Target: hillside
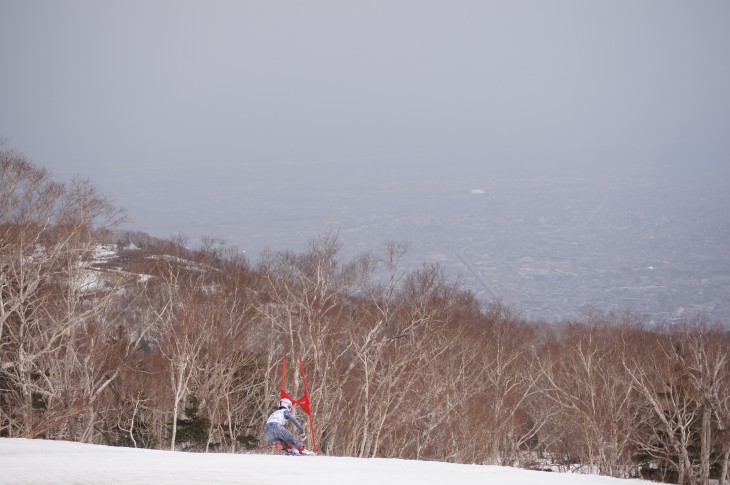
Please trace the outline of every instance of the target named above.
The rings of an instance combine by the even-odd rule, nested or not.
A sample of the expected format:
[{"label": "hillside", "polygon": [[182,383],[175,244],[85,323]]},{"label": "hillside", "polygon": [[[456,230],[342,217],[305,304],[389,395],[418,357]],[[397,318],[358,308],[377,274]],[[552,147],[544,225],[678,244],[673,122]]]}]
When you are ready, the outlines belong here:
[{"label": "hillside", "polygon": [[302,457],[244,454],[195,454],[90,445],[67,442],[0,438],[0,484],[32,483],[36,485],[92,484],[96,485],[128,483],[133,484],[177,485],[210,483],[223,484],[272,484],[324,485],[328,484],[365,485],[380,485],[416,483],[420,485],[438,485],[458,483],[480,483],[492,485],[624,485],[646,483],[642,481],[600,477],[593,475],[563,474],[521,470],[513,468],[392,459],[366,459],[320,456]]},{"label": "hillside", "polygon": [[314,424],[306,432],[324,456],[364,456],[541,469],[545,463],[564,468],[575,465],[611,477],[637,477],[679,483],[726,477],[730,460],[730,333],[701,320],[661,327],[644,325],[630,315],[589,311],[584,319],[548,326],[530,321],[498,302],[485,303],[447,275],[439,264],[409,265],[403,261],[408,245],[390,241],[379,251],[345,259],[337,234],[330,232],[310,241],[304,251],[268,251],[254,266],[246,256],[213,240],[194,250],[181,241],[154,241],[138,233],[124,239],[113,231],[123,216],[85,180],[62,185],[20,156],[0,151],[0,190],[4,207],[0,218],[0,437],[47,439],[146,449],[239,454],[261,446],[262,426],[283,389],[294,396],[303,396],[302,376],[296,368],[282,379],[282,361],[304,361]]}]

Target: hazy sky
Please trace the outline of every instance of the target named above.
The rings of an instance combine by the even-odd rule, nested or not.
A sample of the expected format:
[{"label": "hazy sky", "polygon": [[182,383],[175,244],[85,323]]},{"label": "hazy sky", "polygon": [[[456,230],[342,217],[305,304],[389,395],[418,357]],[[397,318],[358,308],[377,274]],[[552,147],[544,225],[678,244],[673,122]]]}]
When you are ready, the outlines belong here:
[{"label": "hazy sky", "polygon": [[510,167],[525,171],[689,170],[718,175],[730,164],[730,2],[657,0],[563,1],[398,1],[200,1],[0,0],[0,135],[39,164],[59,173],[161,167],[177,168],[206,165],[229,177],[275,167],[285,176],[305,172],[326,175],[334,166],[344,173],[376,164],[378,171],[462,172]]}]

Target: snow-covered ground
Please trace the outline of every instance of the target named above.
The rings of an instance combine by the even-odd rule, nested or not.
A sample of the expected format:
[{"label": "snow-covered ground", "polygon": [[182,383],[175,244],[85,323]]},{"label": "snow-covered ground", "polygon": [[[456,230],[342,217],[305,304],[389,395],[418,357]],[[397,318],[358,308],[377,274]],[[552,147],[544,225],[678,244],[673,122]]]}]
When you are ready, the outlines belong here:
[{"label": "snow-covered ground", "polygon": [[199,454],[112,447],[57,441],[0,438],[0,484],[263,484],[323,485],[328,484],[363,485],[414,484],[424,485],[440,484],[539,485],[623,485],[645,483],[637,480],[624,480],[588,475],[549,473],[494,466],[464,465],[433,462],[386,459],[364,459],[322,456],[296,457],[277,455],[233,454]]}]

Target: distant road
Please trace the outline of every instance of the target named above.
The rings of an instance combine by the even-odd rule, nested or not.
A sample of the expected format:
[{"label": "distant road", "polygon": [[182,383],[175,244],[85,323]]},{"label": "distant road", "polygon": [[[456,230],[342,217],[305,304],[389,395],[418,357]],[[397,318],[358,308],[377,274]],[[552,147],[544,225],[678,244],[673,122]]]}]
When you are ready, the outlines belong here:
[{"label": "distant road", "polygon": [[471,261],[470,261],[465,257],[464,253],[467,249],[484,244],[485,243],[475,243],[459,250],[457,254],[459,258],[462,262],[483,287],[489,294],[494,301],[497,297],[496,293],[487,281],[483,278],[481,274]]}]

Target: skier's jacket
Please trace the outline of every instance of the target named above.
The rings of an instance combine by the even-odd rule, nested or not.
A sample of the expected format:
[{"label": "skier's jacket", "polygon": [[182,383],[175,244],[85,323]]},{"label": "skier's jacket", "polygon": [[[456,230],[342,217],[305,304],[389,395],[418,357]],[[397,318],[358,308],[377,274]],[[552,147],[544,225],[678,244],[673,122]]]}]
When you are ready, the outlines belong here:
[{"label": "skier's jacket", "polygon": [[282,426],[286,425],[286,421],[291,421],[294,426],[296,427],[300,434],[304,434],[304,429],[297,419],[292,415],[290,411],[282,407],[277,410],[270,415],[266,423],[267,424],[272,423],[276,423]]}]

